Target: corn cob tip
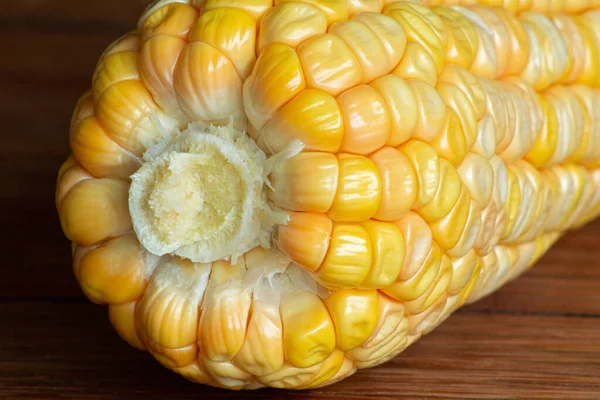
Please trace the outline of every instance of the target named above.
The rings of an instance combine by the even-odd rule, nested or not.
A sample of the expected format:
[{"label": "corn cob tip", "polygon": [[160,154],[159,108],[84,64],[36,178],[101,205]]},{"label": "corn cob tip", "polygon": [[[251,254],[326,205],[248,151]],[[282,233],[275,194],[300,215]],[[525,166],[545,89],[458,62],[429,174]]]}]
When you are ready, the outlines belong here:
[{"label": "corn cob tip", "polygon": [[151,146],[144,155],[145,162],[139,170],[131,176],[131,186],[129,192],[129,208],[134,229],[140,242],[149,252],[158,256],[172,254],[197,262],[207,263],[222,260],[236,259],[256,246],[270,247],[270,234],[276,225],[285,224],[289,218],[285,213],[271,209],[266,200],[265,188],[270,171],[279,163],[301,151],[301,147],[296,144],[269,158],[244,132],[236,129],[232,123],[225,126],[218,126],[196,122],[190,124],[187,129]]}]

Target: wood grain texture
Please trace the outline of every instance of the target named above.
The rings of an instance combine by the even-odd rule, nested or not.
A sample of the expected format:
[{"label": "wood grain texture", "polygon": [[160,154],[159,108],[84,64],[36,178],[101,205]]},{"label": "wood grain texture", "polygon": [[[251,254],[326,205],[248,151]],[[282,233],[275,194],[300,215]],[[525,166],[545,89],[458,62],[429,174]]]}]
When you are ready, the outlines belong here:
[{"label": "wood grain texture", "polygon": [[[239,394],[194,385],[158,365],[148,354],[132,349],[111,330],[105,307],[89,304],[79,289],[71,272],[69,245],[60,230],[53,199],[56,172],[68,153],[67,140],[70,115],[79,95],[88,88],[96,60],[106,45],[133,27],[147,0],[3,0],[0,4],[0,31],[3,57],[0,66],[0,118],[3,124],[0,139],[0,211],[2,267],[0,282],[0,399],[156,399],[239,398]],[[278,399],[372,399],[463,398],[600,399],[600,224],[599,220],[563,238],[532,270],[489,297],[457,313],[436,330],[388,364],[362,372],[334,386],[310,392],[290,392],[267,390],[245,393],[244,397]]]}]

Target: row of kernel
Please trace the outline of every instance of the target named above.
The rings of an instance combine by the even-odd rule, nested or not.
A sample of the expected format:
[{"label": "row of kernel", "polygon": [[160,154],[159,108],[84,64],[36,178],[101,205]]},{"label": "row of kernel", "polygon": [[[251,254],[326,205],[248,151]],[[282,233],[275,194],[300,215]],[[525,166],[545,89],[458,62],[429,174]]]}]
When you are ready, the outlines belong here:
[{"label": "row of kernel", "polygon": [[[262,297],[255,291],[253,300],[250,292],[239,285],[245,272],[253,263],[258,264],[264,261],[254,252],[245,256],[246,267],[226,264],[200,265],[174,260],[162,264],[152,276],[143,296],[138,302],[122,303],[110,305],[111,321],[121,335],[137,347],[147,349],[162,363],[177,370],[191,370],[195,379],[229,387],[248,387],[255,384],[282,387],[296,386],[300,383],[287,373],[302,372],[301,386],[316,386],[331,378],[352,373],[352,360],[361,368],[384,362],[418,338],[418,327],[410,328],[404,315],[404,306],[375,291],[341,290],[323,301],[314,294],[304,291],[282,298],[280,306]],[[346,302],[363,304],[357,309],[347,308]],[[225,280],[229,284],[227,293],[220,291]],[[193,284],[181,286],[182,279]],[[363,327],[357,331],[356,324]]]},{"label": "row of kernel", "polygon": [[421,0],[422,3],[430,6],[443,4],[452,5],[471,6],[475,4],[479,4],[490,7],[494,6],[503,8],[513,14],[517,14],[528,11],[531,11],[548,15],[561,13],[576,14],[597,8],[600,4],[599,0],[576,0],[568,1],[546,0],[495,0],[497,1],[483,0]]},{"label": "row of kernel", "polygon": [[508,167],[508,190],[505,208],[507,219],[505,230],[502,236],[502,243],[526,242],[530,241],[546,232],[557,232],[569,229],[595,208],[597,200],[594,198],[597,187],[595,180],[596,172],[589,173],[583,166],[574,165],[556,166],[540,172],[525,161],[520,161]]},{"label": "row of kernel", "polygon": [[476,59],[470,67],[471,71],[490,80],[508,76],[518,76],[537,90],[544,89],[555,83],[579,83],[596,87],[600,82],[600,73],[598,65],[598,50],[600,46],[600,34],[595,13],[588,13],[581,16],[567,16],[563,15],[547,16],[537,13],[527,12],[516,17],[501,8],[492,8],[480,6],[453,8],[469,20],[477,30],[479,43]]},{"label": "row of kernel", "polygon": [[597,145],[600,141],[600,127],[599,123],[600,101],[600,90],[581,85],[575,85],[569,87],[555,86],[538,95],[538,99],[543,117],[542,129],[537,137],[534,145],[524,158],[538,168],[556,165],[567,162],[580,164],[592,169],[598,166],[599,149]]}]

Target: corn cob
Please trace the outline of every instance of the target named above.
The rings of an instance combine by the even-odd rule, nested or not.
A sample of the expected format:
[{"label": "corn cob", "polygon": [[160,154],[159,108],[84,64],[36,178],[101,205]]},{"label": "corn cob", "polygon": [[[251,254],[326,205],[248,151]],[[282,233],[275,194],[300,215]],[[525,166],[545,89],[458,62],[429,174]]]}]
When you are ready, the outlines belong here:
[{"label": "corn cob", "polygon": [[[75,276],[91,302],[108,305],[110,322],[130,345],[148,351],[162,364],[194,382],[233,389],[253,389],[266,386],[299,389],[330,385],[362,369],[385,363],[435,327],[464,304],[479,300],[532,266],[565,231],[582,225],[600,213],[600,25],[593,1],[568,2],[511,1],[443,6],[404,2],[313,0],[161,0],[144,11],[136,30],[115,41],[100,58],[89,90],[78,102],[71,123],[70,156],[58,173],[56,202],[63,230],[72,243]],[[557,10],[578,15],[547,14]]]}]

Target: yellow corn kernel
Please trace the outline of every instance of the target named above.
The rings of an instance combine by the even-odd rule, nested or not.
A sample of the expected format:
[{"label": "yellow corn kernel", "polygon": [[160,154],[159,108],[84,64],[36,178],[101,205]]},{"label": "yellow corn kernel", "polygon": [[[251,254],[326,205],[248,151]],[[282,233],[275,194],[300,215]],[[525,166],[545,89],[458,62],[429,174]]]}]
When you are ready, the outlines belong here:
[{"label": "yellow corn kernel", "polygon": [[407,315],[408,325],[408,331],[409,337],[415,337],[417,338],[430,332],[438,326],[439,324],[446,317],[443,313],[447,310],[445,306],[448,298],[447,294],[444,293],[436,302],[424,311],[419,314],[411,315]]},{"label": "yellow corn kernel", "polygon": [[431,251],[432,244],[432,234],[428,224],[416,213],[410,212],[394,223],[400,228],[405,241],[405,258],[398,280],[407,280],[414,276],[418,271]]},{"label": "yellow corn kernel", "polygon": [[242,82],[234,66],[223,53],[208,44],[201,42],[195,42],[187,45],[180,55],[174,75],[174,85],[179,103],[188,117],[193,120],[202,120],[206,122],[223,123],[229,122],[231,117],[240,119],[242,111]]},{"label": "yellow corn kernel", "polygon": [[336,96],[345,90],[355,86],[363,81],[363,73],[359,61],[350,48],[342,39],[335,35],[329,33],[324,35],[310,39],[303,43],[298,48],[298,55],[300,59],[306,79],[306,83],[308,87],[322,90],[331,95]]},{"label": "yellow corn kernel", "polygon": [[[405,32],[397,22],[392,18],[380,13],[380,9],[376,12],[363,12],[352,15],[353,20],[358,21],[365,25],[372,31],[373,31],[383,46],[384,51],[387,55],[388,72],[392,70],[400,61],[405,50],[407,41]],[[366,1],[361,1],[363,5],[373,4],[373,7],[381,8],[380,0],[368,0]],[[352,7],[352,1],[359,1],[357,0],[350,0],[349,2]]]},{"label": "yellow corn kernel", "polygon": [[359,85],[344,92],[338,96],[337,100],[342,113],[345,128],[340,151],[358,154],[367,154],[379,149],[387,142],[390,135],[392,122],[389,109],[383,97],[372,87],[365,85]]},{"label": "yellow corn kernel", "polygon": [[[581,34],[584,55],[581,57],[583,60],[582,70],[580,74],[576,75],[574,82],[580,84],[597,87],[600,86],[600,45],[599,36],[594,33],[595,24],[590,19],[583,17],[574,17],[573,19],[577,26],[578,30]],[[576,40],[569,40],[569,46]]]},{"label": "yellow corn kernel", "polygon": [[470,282],[479,262],[479,258],[474,250],[472,249],[462,257],[451,259],[452,269],[453,269],[452,278],[448,286],[447,290],[450,295],[458,295]]},{"label": "yellow corn kernel", "polygon": [[336,340],[336,345],[339,350],[346,351],[352,349],[361,345],[370,337],[376,326],[377,321],[378,299],[377,290],[362,290],[346,289],[332,292],[330,296],[324,301],[335,326]]},{"label": "yellow corn kernel", "polygon": [[105,179],[87,179],[80,182],[72,188],[70,192],[63,199],[59,212],[62,229],[70,240],[86,246],[92,245],[111,237],[117,237],[133,229],[128,209],[128,190],[129,186],[126,182],[104,178]]},{"label": "yellow corn kernel", "polygon": [[431,229],[434,240],[439,244],[443,251],[452,248],[457,244],[464,229],[469,215],[470,201],[468,189],[463,185],[458,201],[448,215],[436,222],[431,224]]},{"label": "yellow corn kernel", "polygon": [[503,91],[506,98],[505,103],[509,108],[507,115],[510,115],[507,133],[510,133],[504,137],[504,142],[500,142],[497,148],[497,152],[502,159],[508,162],[512,162],[521,159],[530,149],[534,142],[535,134],[532,130],[530,117],[527,106],[523,98],[523,96],[513,91]]},{"label": "yellow corn kernel", "polygon": [[379,293],[377,316],[378,315],[377,325],[372,335],[362,346],[349,350],[348,354],[356,363],[357,367],[361,368],[367,368],[378,364],[392,352],[392,350],[409,343],[406,335],[408,324],[404,314],[404,307],[402,303],[391,299],[383,294]]},{"label": "yellow corn kernel", "polygon": [[406,156],[397,150],[386,146],[369,157],[376,164],[381,180],[381,199],[379,207],[373,218],[385,221],[393,221],[397,220],[410,211],[416,200],[418,189],[417,177],[409,160]]},{"label": "yellow corn kernel", "polygon": [[487,114],[491,117],[494,127],[495,137],[494,154],[499,150],[497,146],[499,143],[503,142],[506,135],[507,129],[508,112],[507,107],[504,103],[504,96],[501,95],[501,91],[498,84],[486,79],[479,78],[478,80],[485,94],[486,98]]},{"label": "yellow corn kernel", "polygon": [[191,42],[203,42],[215,48],[225,55],[234,66],[241,78],[244,79],[250,74],[252,66],[256,60],[255,50],[256,46],[256,23],[249,14],[241,10],[233,8],[219,8],[204,12],[196,22],[189,38]]},{"label": "yellow corn kernel", "polygon": [[526,32],[523,26],[520,22],[515,14],[504,8],[497,8],[488,9],[498,17],[498,23],[502,23],[508,30],[508,62],[505,67],[504,76],[520,75],[528,62],[530,50],[529,40]]},{"label": "yellow corn kernel", "polygon": [[[348,19],[349,15],[348,3],[346,1],[328,0],[303,0],[304,3],[310,4],[316,6],[327,18],[328,24],[330,25],[338,21],[342,21]],[[286,2],[290,2],[293,0],[275,0],[274,3],[275,6]]]},{"label": "yellow corn kernel", "polygon": [[202,306],[203,310],[199,323],[198,334],[198,344],[204,356],[213,361],[222,362],[229,361],[236,355],[243,345],[246,335],[252,298],[251,290],[243,288],[242,281],[247,268],[240,262],[234,265],[228,262],[218,261],[213,264],[209,282],[204,297]]},{"label": "yellow corn kernel", "polygon": [[165,113],[178,121],[180,125],[184,125],[188,119],[185,115],[177,99],[176,91],[174,85],[174,73],[178,59],[187,44],[185,40],[179,38],[163,35],[165,36],[156,36],[146,41],[143,46],[140,52],[140,74],[142,82],[152,95],[157,104],[163,109]]},{"label": "yellow corn kernel", "polygon": [[241,348],[234,359],[235,364],[245,371],[257,376],[264,376],[274,373],[282,367],[284,362],[283,337],[283,330],[279,307],[272,302],[254,298],[252,304],[248,322],[246,335]]},{"label": "yellow corn kernel", "polygon": [[281,252],[286,255],[293,261],[308,270],[313,271],[317,270],[321,265],[327,253],[332,232],[333,226],[331,219],[322,214],[289,212],[290,220],[287,225],[282,225],[278,226],[276,235],[274,241]]},{"label": "yellow corn kernel", "polygon": [[330,380],[325,383],[318,385],[316,385],[312,388],[319,388],[333,384],[338,382],[352,375],[357,371],[357,367],[355,365],[354,361],[349,360],[348,358],[344,357],[342,365],[338,371]]},{"label": "yellow corn kernel", "polygon": [[258,37],[258,51],[260,52],[266,46],[272,43],[280,43],[292,47],[297,47],[301,43],[309,39],[327,33],[327,20],[324,14],[316,7],[309,4],[297,2],[290,2],[288,3],[282,3],[269,10],[266,14],[260,21],[260,27]]},{"label": "yellow corn kernel", "polygon": [[393,147],[400,145],[409,139],[416,128],[419,116],[419,110],[416,97],[408,84],[403,80],[394,75],[386,75],[371,82],[370,86],[379,92],[385,101],[391,117],[391,131],[387,140],[386,145]]},{"label": "yellow corn kernel", "polygon": [[479,278],[480,273],[481,269],[481,264],[479,256],[477,262],[473,271],[470,279],[462,290],[456,295],[456,302],[453,308],[455,310],[463,306],[468,299],[476,284]]},{"label": "yellow corn kernel", "polygon": [[273,44],[265,47],[259,56],[252,73],[244,83],[244,102],[245,110],[249,120],[255,128],[260,129],[276,110],[303,90],[306,86],[299,58],[295,51],[290,47],[278,44]]},{"label": "yellow corn kernel", "polygon": [[137,155],[141,155],[149,145],[156,142],[162,138],[161,132],[151,119],[151,114],[160,112],[150,93],[139,80],[125,80],[117,83],[108,88],[99,99],[97,105],[97,117],[100,124],[106,128],[106,133],[122,147]]},{"label": "yellow corn kernel", "polygon": [[175,368],[172,370],[179,374],[180,374],[186,379],[192,382],[201,384],[219,386],[206,372],[204,368],[197,360],[181,368]]},{"label": "yellow corn kernel", "polygon": [[554,106],[557,115],[558,131],[557,148],[549,162],[552,163],[559,163],[572,157],[577,150],[579,145],[582,141],[582,137],[584,129],[584,110],[578,98],[568,88],[561,86],[554,86],[547,91],[549,103]]},{"label": "yellow corn kernel", "polygon": [[508,167],[513,173],[520,190],[521,198],[521,202],[518,206],[517,212],[515,216],[516,220],[507,239],[509,241],[514,241],[523,233],[531,219],[531,215],[534,209],[536,196],[533,186],[522,167],[523,161],[519,161],[519,162]]},{"label": "yellow corn kernel", "polygon": [[[595,195],[595,185],[587,170],[579,165],[573,165],[572,172],[580,182],[581,186],[583,186],[583,192],[578,202],[565,225],[571,229],[575,226],[577,221],[580,220],[582,215],[589,206]],[[551,193],[548,197],[552,199],[552,190],[549,190]],[[549,204],[547,208],[550,208]],[[535,236],[539,237],[540,235]]]},{"label": "yellow corn kernel", "polygon": [[136,51],[128,51],[126,52],[120,52],[110,55],[105,58],[101,59],[96,67],[92,80],[92,87],[94,98],[96,102],[107,89],[119,82],[127,80],[140,80],[139,53]]},{"label": "yellow corn kernel", "polygon": [[[257,377],[257,381],[266,386],[277,388],[288,389],[297,388],[307,384],[319,374],[323,363],[318,363],[310,367],[302,368],[295,367],[289,363],[285,363],[280,369],[266,376]],[[334,351],[332,355],[336,352]]]},{"label": "yellow corn kernel", "polygon": [[462,15],[476,28],[478,39],[478,46],[476,56],[469,70],[475,74],[481,77],[492,80],[497,77],[497,59],[496,48],[494,44],[493,31],[481,17],[471,10],[463,7],[453,7]]},{"label": "yellow corn kernel", "polygon": [[443,68],[444,62],[444,50],[447,40],[447,34],[446,29],[440,17],[432,12],[430,9],[420,4],[411,2],[395,2],[384,7],[383,13],[393,18],[401,25],[405,32],[409,41],[418,43],[424,47],[431,56],[436,66],[437,73],[439,74]]},{"label": "yellow corn kernel", "polygon": [[198,349],[195,344],[175,349],[168,348],[160,345],[147,338],[148,335],[138,330],[138,334],[143,342],[147,349],[157,361],[166,367],[172,369],[185,367],[193,362],[197,356]]},{"label": "yellow corn kernel", "polygon": [[376,13],[380,13],[383,6],[383,2],[379,0],[349,0],[348,3],[349,10],[349,14],[351,17],[355,17],[357,13],[368,12],[375,14]]},{"label": "yellow corn kernel", "polygon": [[138,332],[144,343],[161,362],[176,367],[182,367],[190,363],[195,359],[197,351],[197,333],[202,299],[207,285],[211,269],[209,264],[195,264],[185,259],[170,259],[157,267],[143,296],[136,309],[136,324]]},{"label": "yellow corn kernel", "polygon": [[536,136],[542,128],[543,118],[544,118],[540,102],[538,93],[534,90],[532,86],[527,84],[521,80],[516,78],[502,80],[503,86],[510,91],[515,92],[518,97],[521,97],[525,104],[529,118],[529,122],[531,138],[528,143],[528,147],[532,146]]},{"label": "yellow corn kernel", "polygon": [[476,28],[464,17],[460,13],[453,9],[448,7],[432,7],[431,10],[440,17],[448,33],[448,39],[445,50],[445,57],[446,65],[456,65],[468,69],[474,61],[478,45],[478,38]]},{"label": "yellow corn kernel", "polygon": [[[541,178],[543,182],[544,189],[548,192],[544,195],[552,199],[550,203],[546,205],[548,209],[546,213],[543,227],[541,229],[542,233],[554,230],[558,221],[563,216],[557,216],[556,213],[560,211],[564,206],[565,198],[559,198],[561,194],[561,187],[558,175],[554,170],[557,168],[559,169],[559,175],[563,171],[561,167],[555,167],[550,169],[541,171]],[[569,190],[573,189],[569,186]]]},{"label": "yellow corn kernel", "polygon": [[542,176],[536,168],[527,163],[523,163],[522,167],[530,182],[535,193],[531,200],[534,205],[530,215],[530,220],[519,239],[521,241],[529,241],[534,239],[543,234],[544,227],[546,223],[548,215],[551,209],[552,195],[552,190],[550,186],[546,184],[546,180]]},{"label": "yellow corn kernel", "polygon": [[[564,167],[564,172],[559,175],[560,188],[561,192],[560,195],[563,200],[564,207],[560,215],[562,216],[557,226],[561,230],[568,229],[574,213],[584,193],[586,175],[585,171],[577,166],[571,165]],[[565,182],[570,180],[570,185]]]},{"label": "yellow corn kernel", "polygon": [[93,301],[97,303],[108,303],[115,304],[128,303],[136,300],[141,297],[144,292],[147,283],[145,278],[146,268],[146,256],[135,235],[130,233],[110,240],[86,252],[79,261],[79,267],[78,280],[85,294]]},{"label": "yellow corn kernel", "polygon": [[70,144],[71,149],[76,160],[86,169],[96,177],[103,177],[112,176],[117,178],[126,179],[139,168],[140,164],[139,160],[133,155],[121,147],[108,136],[98,122],[95,116],[89,116],[73,127],[71,131]]},{"label": "yellow corn kernel", "polygon": [[413,208],[417,209],[429,203],[433,198],[439,184],[440,168],[438,155],[434,148],[423,142],[416,140],[410,140],[397,148],[408,158],[412,165],[418,180],[419,191]]},{"label": "yellow corn kernel", "polygon": [[78,100],[75,107],[70,123],[71,137],[74,128],[81,122],[85,119],[95,115],[93,93],[91,89],[83,94]]},{"label": "yellow corn kernel", "polygon": [[572,93],[577,99],[578,103],[578,107],[581,113],[581,130],[582,128],[580,144],[579,142],[575,151],[567,161],[585,165],[591,148],[594,147],[592,143],[595,139],[592,134],[592,120],[594,117],[590,115],[586,105],[577,92]]},{"label": "yellow corn kernel", "polygon": [[370,219],[378,210],[381,199],[381,181],[376,164],[367,157],[341,153],[336,156],[339,164],[339,175],[337,187],[333,204],[328,214],[334,221],[364,221]]},{"label": "yellow corn kernel", "polygon": [[61,167],[58,175],[55,199],[55,204],[59,210],[60,209],[63,199],[71,190],[75,185],[84,180],[93,178],[91,174],[78,164],[72,155],[71,155]]},{"label": "yellow corn kernel", "polygon": [[397,279],[404,261],[405,246],[401,231],[398,226],[392,223],[371,220],[362,223],[363,227],[366,229],[370,239],[373,256],[372,264],[365,281],[361,284],[361,288],[381,288],[389,286]]},{"label": "yellow corn kernel", "polygon": [[254,20],[259,21],[263,15],[273,7],[273,0],[193,0],[196,7],[205,11],[217,8],[228,7],[242,10],[249,14]]},{"label": "yellow corn kernel", "polygon": [[389,62],[387,56],[384,45],[370,28],[358,20],[351,19],[335,23],[329,27],[328,32],[342,39],[350,48],[358,60],[363,71],[362,82],[369,82],[390,72],[396,65]]},{"label": "yellow corn kernel", "polygon": [[446,120],[444,126],[440,135],[429,144],[437,151],[441,159],[444,159],[456,167],[460,165],[464,158],[467,152],[467,146],[464,132],[461,121],[454,110],[448,107],[446,108]]},{"label": "yellow corn kernel", "polygon": [[280,307],[281,316],[283,325],[283,343],[286,360],[295,367],[302,368],[311,367],[325,360],[336,348],[335,328],[327,309],[319,297],[306,291],[291,294],[283,298]]},{"label": "yellow corn kernel", "polygon": [[430,142],[436,138],[441,132],[444,126],[446,118],[446,106],[443,99],[438,92],[432,86],[420,81],[409,81],[408,83],[416,97],[418,108],[418,116],[417,125],[412,137],[421,141]]},{"label": "yellow corn kernel", "polygon": [[496,129],[492,117],[487,113],[477,124],[477,137],[473,146],[470,151],[474,153],[482,156],[487,159],[491,159],[495,155],[496,147]]},{"label": "yellow corn kernel", "polygon": [[110,323],[117,332],[121,338],[134,347],[141,350],[146,350],[146,348],[139,338],[136,331],[135,324],[135,314],[136,302],[130,302],[132,303],[116,304],[111,304],[108,306]]},{"label": "yellow corn kernel", "polygon": [[461,122],[462,128],[466,143],[466,148],[469,149],[474,146],[477,136],[477,121],[474,109],[464,92],[457,87],[453,85],[445,83],[439,83],[436,87],[437,91],[443,99],[446,105],[455,111]]},{"label": "yellow corn kernel", "polygon": [[467,98],[475,114],[475,118],[479,121],[483,118],[486,111],[486,95],[478,79],[468,70],[452,64],[447,64],[438,79],[438,82],[452,85],[458,87]]},{"label": "yellow corn kernel", "polygon": [[583,106],[583,109],[587,114],[590,119],[589,128],[589,143],[585,152],[585,158],[584,165],[589,168],[596,168],[600,164],[596,161],[600,158],[600,146],[595,145],[600,142],[600,96],[597,92],[586,86],[581,85],[571,86],[571,89]]},{"label": "yellow corn kernel", "polygon": [[[568,142],[573,134],[568,131],[570,127],[568,126],[566,104],[560,97],[548,93],[539,97],[543,98],[545,119],[543,128],[540,135],[537,140],[535,145],[532,149],[534,152],[534,161],[536,161],[536,155],[543,160],[545,160],[545,164],[555,165],[561,162],[567,157],[567,153],[571,144]],[[545,135],[549,143],[541,143],[540,139]]]},{"label": "yellow corn kernel", "polygon": [[439,247],[434,243],[428,253],[426,258],[415,274],[406,280],[398,280],[393,284],[386,288],[382,289],[384,293],[398,300],[409,301],[417,299],[426,293],[435,281],[441,266],[441,258],[442,254]]},{"label": "yellow corn kernel", "polygon": [[562,14],[550,16],[550,20],[554,24],[565,41],[570,43],[567,47],[568,55],[567,64],[563,75],[560,80],[563,82],[573,82],[582,72],[584,67],[585,55],[586,50],[582,31],[578,27],[575,21],[575,19],[570,16]]},{"label": "yellow corn kernel", "polygon": [[[502,157],[507,162],[515,161],[519,158],[518,155],[520,141],[519,136],[516,131],[517,127],[518,110],[514,107],[523,105],[518,100],[513,98],[504,88],[499,82],[494,82],[496,93],[501,102],[502,106],[505,107],[504,114],[506,118],[504,131],[502,133],[502,139],[497,138],[497,142],[496,153]],[[512,143],[513,147],[508,155],[509,160],[507,160],[507,155],[503,154]]]},{"label": "yellow corn kernel", "polygon": [[321,151],[335,153],[340,149],[344,135],[344,123],[341,110],[335,98],[324,92],[313,89],[308,89],[301,92],[276,112],[261,130],[260,134],[271,153],[281,152],[292,140],[300,140],[304,146],[304,150]]},{"label": "yellow corn kernel", "polygon": [[507,217],[507,221],[505,231],[502,236],[503,240],[506,239],[515,224],[521,201],[522,195],[518,180],[512,169],[507,169],[507,197],[504,208]]},{"label": "yellow corn kernel", "polygon": [[556,82],[563,76],[567,66],[567,60],[568,54],[567,45],[556,26],[545,15],[531,12],[526,12],[519,15],[519,18],[526,30],[530,41],[530,55],[528,63],[521,76],[525,81],[533,85],[536,90],[541,90]]},{"label": "yellow corn kernel", "polygon": [[339,168],[338,161],[335,155],[328,153],[306,152],[287,160],[276,170],[272,174],[270,179],[274,190],[269,191],[269,198],[278,206],[287,210],[326,213],[332,206],[337,189]]},{"label": "yellow corn kernel", "polygon": [[466,223],[457,243],[451,248],[446,250],[446,254],[451,257],[461,257],[474,247],[482,228],[482,215],[480,207],[473,199],[471,199]]},{"label": "yellow corn kernel", "polygon": [[473,199],[483,208],[488,204],[492,196],[494,181],[494,171],[488,160],[481,156],[473,153],[468,153],[463,162],[458,169],[458,172],[462,181],[468,190],[471,198]]},{"label": "yellow corn kernel", "polygon": [[477,251],[480,256],[488,255],[494,248],[505,229],[506,219],[506,212],[498,207],[493,201],[480,211],[481,227],[477,237],[472,247]]},{"label": "yellow corn kernel", "polygon": [[600,187],[600,170],[595,170],[591,172],[589,177],[591,185],[593,188],[594,193],[582,213],[574,223],[573,225],[573,229],[576,229],[584,224],[588,222],[593,218],[598,215],[600,208],[600,191],[596,190]]},{"label": "yellow corn kernel", "polygon": [[218,385],[222,385],[224,387],[236,389],[242,389],[249,385],[254,381],[254,377],[229,361],[225,362],[220,362],[211,360],[200,353],[198,359],[207,373]]},{"label": "yellow corn kernel", "polygon": [[505,75],[508,64],[512,61],[510,58],[511,40],[510,33],[506,26],[496,13],[493,12],[491,8],[482,6],[470,7],[470,10],[477,14],[485,23],[490,29],[495,47],[496,56],[496,77],[499,78]]},{"label": "yellow corn kernel", "polygon": [[322,264],[316,273],[316,278],[319,283],[328,288],[354,288],[360,286],[365,280],[368,275],[373,259],[373,255],[372,246],[368,232],[364,227],[358,224],[334,223],[329,244],[329,248]]},{"label": "yellow corn kernel", "polygon": [[444,254],[442,254],[439,270],[437,271],[437,275],[425,293],[416,299],[405,302],[405,312],[409,315],[416,315],[427,310],[430,307],[440,298],[446,294],[446,290],[451,281],[453,269],[452,268],[452,264],[449,258]]},{"label": "yellow corn kernel", "polygon": [[139,51],[141,44],[139,32],[135,31],[130,31],[114,41],[107,47],[101,55],[99,59],[103,59],[113,54],[120,52],[135,51]]},{"label": "yellow corn kernel", "polygon": [[336,375],[344,363],[345,358],[344,356],[344,352],[337,349],[335,349],[329,357],[322,363],[319,371],[311,380],[297,388],[302,389],[306,389],[318,386],[328,381]]},{"label": "yellow corn kernel", "polygon": [[151,8],[141,17],[138,23],[138,29],[140,30],[142,41],[143,41],[155,36],[165,35],[178,37],[184,39],[187,37],[193,25],[196,21],[198,17],[198,12],[190,5],[179,3],[169,3],[155,10]]},{"label": "yellow corn kernel", "polygon": [[416,211],[423,219],[429,223],[435,222],[446,216],[454,206],[458,200],[462,188],[462,184],[459,175],[454,167],[446,161],[442,159],[440,162],[440,175],[438,187],[432,201]]},{"label": "yellow corn kernel", "polygon": [[438,78],[438,72],[436,68],[436,65],[432,57],[422,45],[414,42],[408,42],[403,56],[400,62],[392,72],[392,74],[406,80],[419,80],[424,82],[434,87]]}]

